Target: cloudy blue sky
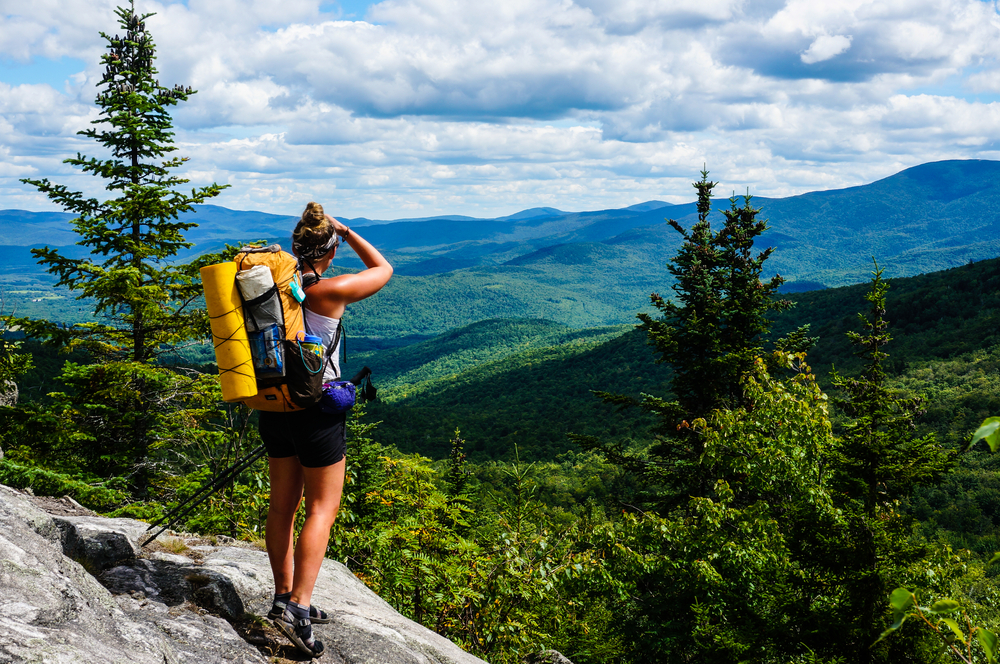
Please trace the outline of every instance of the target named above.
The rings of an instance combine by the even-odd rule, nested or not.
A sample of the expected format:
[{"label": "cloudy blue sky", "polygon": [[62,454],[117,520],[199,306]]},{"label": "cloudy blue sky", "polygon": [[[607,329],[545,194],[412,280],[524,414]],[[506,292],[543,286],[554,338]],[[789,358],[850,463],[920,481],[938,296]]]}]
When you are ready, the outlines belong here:
[{"label": "cloudy blue sky", "polygon": [[[725,190],[779,196],[867,183],[923,162],[959,158],[1000,159],[1000,15],[997,3],[977,0],[759,0],[405,0],[324,2],[317,0],[194,0],[177,2],[137,0],[137,10],[158,13],[146,23],[157,43],[161,83],[190,85],[200,91],[174,113],[181,154],[191,157],[183,172],[197,185],[215,181],[233,185],[216,202],[227,207],[297,214],[307,200],[319,200],[337,215],[399,218],[444,213],[496,216],[539,205],[576,210],[619,207],[654,198],[674,202],[693,200],[690,184],[704,162]],[[45,177],[95,194],[95,182],[60,163],[78,151],[98,155],[94,145],[74,135],[96,117],[95,96],[103,43],[97,32],[116,30],[111,0],[0,0],[0,208],[53,209],[18,177]]]}]

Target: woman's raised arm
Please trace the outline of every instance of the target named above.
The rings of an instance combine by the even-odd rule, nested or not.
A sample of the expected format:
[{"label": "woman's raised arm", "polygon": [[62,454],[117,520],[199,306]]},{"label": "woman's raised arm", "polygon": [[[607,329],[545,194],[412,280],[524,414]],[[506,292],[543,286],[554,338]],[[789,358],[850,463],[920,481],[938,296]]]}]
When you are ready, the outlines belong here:
[{"label": "woman's raised arm", "polygon": [[346,225],[327,215],[336,232],[355,252],[365,265],[367,269],[355,274],[346,274],[323,280],[310,290],[323,298],[336,300],[345,305],[362,300],[378,292],[389,280],[393,273],[393,268],[377,249],[355,231],[350,229]]}]

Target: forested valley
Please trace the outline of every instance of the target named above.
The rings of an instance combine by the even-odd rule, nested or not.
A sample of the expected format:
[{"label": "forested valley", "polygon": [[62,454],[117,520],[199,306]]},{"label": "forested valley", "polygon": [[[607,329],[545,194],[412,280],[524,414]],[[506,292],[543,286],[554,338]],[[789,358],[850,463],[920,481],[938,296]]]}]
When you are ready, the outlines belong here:
[{"label": "forested valley", "polygon": [[[492,663],[514,663],[544,648],[556,648],[577,664],[671,662],[886,662],[995,661],[1000,611],[993,554],[1000,548],[1000,487],[995,472],[1000,406],[1000,343],[996,331],[1000,258],[895,280],[873,261],[868,283],[788,295],[769,264],[765,215],[749,196],[719,204],[707,171],[702,171],[692,223],[669,222],[678,239],[676,253],[663,257],[662,286],[634,323],[585,328],[540,319],[490,318],[394,344],[373,335],[355,338],[344,370],[372,365],[381,397],[351,411],[346,492],[328,551],[399,611]],[[225,191],[215,184],[181,194],[168,110],[195,91],[160,87],[142,17],[126,7],[118,11],[124,37],[109,37],[97,128],[82,132],[111,156],[70,158],[67,163],[104,180],[109,200],[90,199],[47,180],[25,180],[70,213],[83,253],[73,256],[48,247],[31,252],[60,284],[95,306],[91,319],[74,325],[3,311],[0,383],[20,399],[0,408],[0,482],[42,495],[68,496],[105,515],[156,521],[260,444],[253,410],[222,401],[197,270],[232,257],[234,246],[179,262],[193,224],[178,215]],[[175,525],[181,530],[261,542],[269,495],[266,462],[257,460]]]}]

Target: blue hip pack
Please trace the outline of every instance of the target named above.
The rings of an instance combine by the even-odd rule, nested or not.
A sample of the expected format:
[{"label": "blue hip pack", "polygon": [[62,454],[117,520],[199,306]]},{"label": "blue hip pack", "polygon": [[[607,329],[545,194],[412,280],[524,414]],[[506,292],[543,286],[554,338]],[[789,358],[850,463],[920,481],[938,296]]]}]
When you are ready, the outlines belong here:
[{"label": "blue hip pack", "polygon": [[336,414],[348,411],[354,406],[358,395],[358,387],[360,387],[360,395],[363,400],[375,400],[377,392],[371,381],[371,369],[365,366],[358,374],[349,381],[331,381],[323,384],[321,397],[318,404],[319,409],[323,412],[331,414]]}]

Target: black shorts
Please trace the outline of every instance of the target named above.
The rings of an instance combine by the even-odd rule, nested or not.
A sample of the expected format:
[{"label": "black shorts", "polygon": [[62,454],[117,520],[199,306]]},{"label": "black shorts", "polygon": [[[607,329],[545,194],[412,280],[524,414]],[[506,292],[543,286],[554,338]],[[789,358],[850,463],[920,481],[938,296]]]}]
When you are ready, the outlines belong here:
[{"label": "black shorts", "polygon": [[316,406],[305,410],[286,413],[260,411],[259,416],[259,427],[261,438],[266,448],[268,456],[274,458],[285,458],[297,455],[302,466],[310,468],[324,467],[337,463],[346,456],[346,413],[330,414],[322,412]]}]

